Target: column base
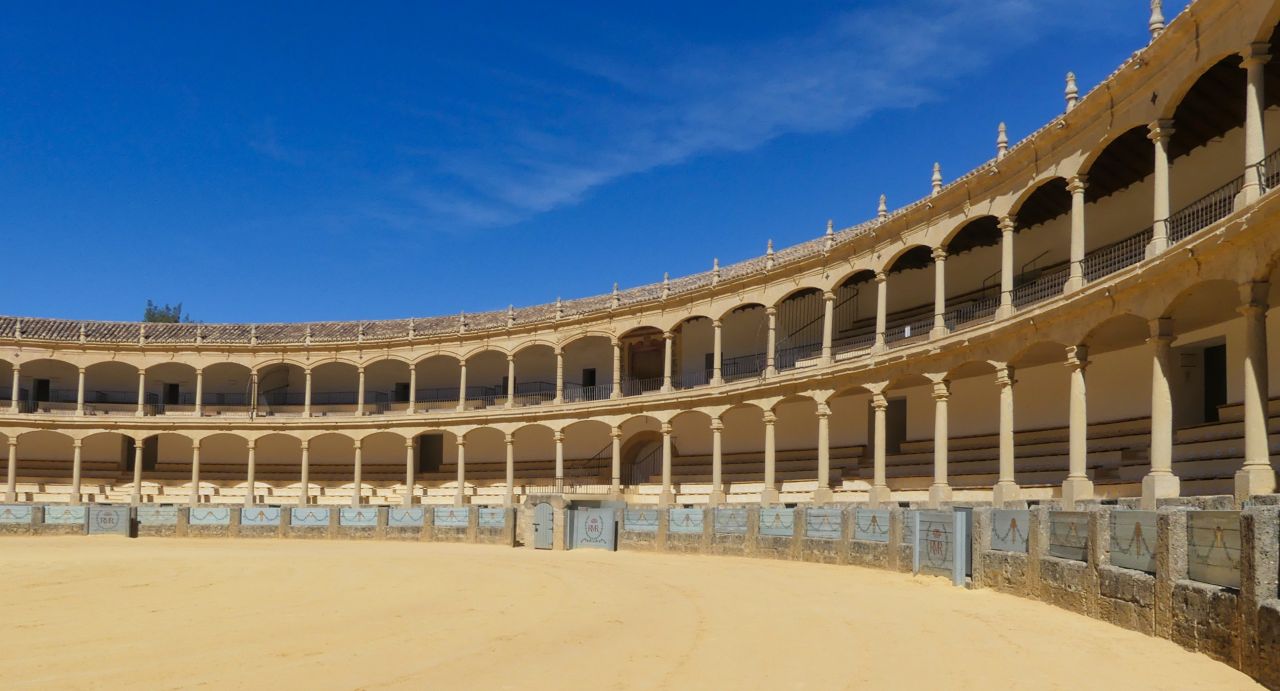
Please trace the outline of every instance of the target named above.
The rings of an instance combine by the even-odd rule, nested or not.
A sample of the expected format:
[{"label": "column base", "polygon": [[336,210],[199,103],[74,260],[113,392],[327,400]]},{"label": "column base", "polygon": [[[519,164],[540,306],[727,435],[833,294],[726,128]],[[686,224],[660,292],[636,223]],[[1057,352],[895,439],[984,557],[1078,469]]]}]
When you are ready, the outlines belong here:
[{"label": "column base", "polygon": [[932,340],[946,337],[951,331],[945,326],[934,326],[929,333],[929,338]]},{"label": "column base", "polygon": [[953,496],[951,487],[947,484],[936,483],[930,486],[928,503],[931,508],[937,508],[941,507],[942,503],[951,501]]},{"label": "column base", "polygon": [[1244,467],[1237,471],[1234,477],[1234,492],[1237,503],[1239,504],[1252,497],[1260,495],[1266,495],[1275,493],[1277,485],[1277,479],[1276,472],[1269,466],[1251,466]]},{"label": "column base", "polygon": [[1010,303],[1002,303],[997,308],[994,315],[995,319],[1003,319],[1012,317],[1015,312],[1013,305]]},{"label": "column base", "polygon": [[891,492],[890,488],[886,486],[873,486],[868,493],[869,504],[873,507],[878,507],[892,503]]},{"label": "column base", "polygon": [[831,503],[834,499],[834,492],[828,487],[819,487],[813,492],[812,499],[812,503],[817,504],[824,504]]},{"label": "column base", "polygon": [[1090,500],[1094,498],[1094,484],[1087,478],[1069,477],[1063,481],[1061,489],[1061,500],[1064,507],[1069,511],[1079,502]]},{"label": "column base", "polygon": [[1142,486],[1141,509],[1146,510],[1156,510],[1158,500],[1180,496],[1180,479],[1171,473],[1167,474],[1149,474],[1143,478]]},{"label": "column base", "polygon": [[998,482],[993,488],[993,505],[998,508],[1002,508],[1010,504],[1021,500],[1021,490],[1019,486],[1016,482],[1008,481],[1003,482]]},{"label": "column base", "polygon": [[713,377],[709,382],[709,386],[720,386],[724,384],[724,381],[722,377]]},{"label": "column base", "polygon": [[1166,251],[1168,247],[1168,241],[1166,236],[1161,238],[1153,238],[1153,240],[1149,242],[1145,249],[1145,258],[1151,258],[1159,255]]},{"label": "column base", "polygon": [[1074,275],[1069,276],[1064,286],[1064,293],[1070,293],[1082,289],[1084,286],[1084,279],[1082,275]]},{"label": "column base", "polygon": [[778,489],[774,488],[766,488],[761,491],[760,503],[765,504],[774,504],[779,503],[780,497],[780,493]]},{"label": "column base", "polygon": [[669,489],[665,489],[659,493],[659,505],[664,506],[672,506],[675,502],[675,495],[673,491]]},{"label": "column base", "polygon": [[725,504],[727,499],[727,494],[721,489],[711,490],[709,495],[708,504],[714,506]]}]

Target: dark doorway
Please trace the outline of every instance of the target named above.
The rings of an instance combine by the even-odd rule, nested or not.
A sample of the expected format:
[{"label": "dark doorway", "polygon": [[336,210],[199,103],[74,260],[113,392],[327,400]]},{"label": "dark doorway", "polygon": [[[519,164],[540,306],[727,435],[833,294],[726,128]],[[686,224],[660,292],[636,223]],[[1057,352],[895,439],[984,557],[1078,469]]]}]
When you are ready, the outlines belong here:
[{"label": "dark doorway", "polygon": [[596,386],[596,368],[586,368],[582,370],[582,378],[581,385],[584,387],[592,387]]},{"label": "dark doorway", "polygon": [[48,402],[50,399],[50,379],[35,379],[33,382],[33,400],[36,402]]},{"label": "dark doorway", "polygon": [[180,388],[178,383],[168,383],[164,385],[164,405],[176,405],[180,403]]},{"label": "dark doorway", "polygon": [[1225,405],[1227,401],[1227,360],[1226,345],[1222,344],[1204,348],[1203,354],[1204,396],[1204,422],[1219,422],[1219,406]]},{"label": "dark doorway", "polygon": [[907,400],[904,398],[888,399],[888,407],[886,411],[886,454],[896,454],[900,452],[902,443],[907,439]]},{"label": "dark doorway", "polygon": [[438,471],[443,461],[443,435],[433,434],[418,436],[418,472],[431,472]]},{"label": "dark doorway", "polygon": [[409,401],[409,382],[401,382],[394,385],[394,402],[401,403],[405,403]]}]

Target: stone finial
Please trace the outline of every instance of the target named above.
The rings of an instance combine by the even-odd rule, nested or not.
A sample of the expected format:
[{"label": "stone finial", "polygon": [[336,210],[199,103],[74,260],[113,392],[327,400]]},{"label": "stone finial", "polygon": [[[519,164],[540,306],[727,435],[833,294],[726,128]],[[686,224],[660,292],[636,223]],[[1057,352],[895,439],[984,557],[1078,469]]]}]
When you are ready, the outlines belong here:
[{"label": "stone finial", "polygon": [[82,322],[79,326],[79,343],[86,343],[86,327]]},{"label": "stone finial", "polygon": [[358,325],[357,342],[359,343],[363,342],[365,335],[365,323],[361,321]]},{"label": "stone finial", "polygon": [[312,341],[312,325],[307,323],[305,330],[304,339],[304,343],[307,345],[311,345]]},{"label": "stone finial", "polygon": [[942,177],[940,163],[935,162],[933,166],[931,181],[932,189],[931,196],[935,196],[940,193],[942,186]]},{"label": "stone finial", "polygon": [[998,126],[997,145],[997,160],[1001,160],[1006,156],[1008,149],[1008,140],[1006,123],[1000,122]]},{"label": "stone finial", "polygon": [[195,340],[197,344],[201,344],[203,341],[203,328],[201,324],[197,324],[195,334]]},{"label": "stone finial", "polygon": [[721,276],[720,265],[719,267],[718,257],[713,258],[713,264],[711,280],[713,286],[718,284]]},{"label": "stone finial", "polygon": [[877,218],[881,223],[886,219],[888,214],[887,205],[887,196],[884,194],[880,194],[877,212]]},{"label": "stone finial", "polygon": [[142,322],[139,326],[139,345],[145,345],[146,339],[146,324]]},{"label": "stone finial", "polygon": [[1152,39],[1156,38],[1165,29],[1165,18],[1162,12],[1162,0],[1151,0],[1150,4],[1151,12],[1149,23],[1149,29]]},{"label": "stone finial", "polygon": [[824,251],[830,251],[834,244],[834,233],[833,220],[829,219],[827,223],[824,242]]},{"label": "stone finial", "polygon": [[509,304],[507,312],[507,328],[511,328],[514,324],[515,318],[514,306]]},{"label": "stone finial", "polygon": [[669,296],[670,289],[670,285],[669,272],[664,272],[663,280],[662,285],[662,291],[661,295],[664,300]]},{"label": "stone finial", "polygon": [[556,301],[555,314],[555,319],[560,320],[563,316],[563,303],[562,298],[558,296]]},{"label": "stone finial", "polygon": [[620,305],[620,296],[618,283],[615,281],[612,287],[612,295],[611,304],[614,309],[618,308]]},{"label": "stone finial", "polygon": [[1074,72],[1068,72],[1066,76],[1066,85],[1065,89],[1066,109],[1069,113],[1077,105],[1079,98],[1079,93]]},{"label": "stone finial", "polygon": [[466,322],[465,311],[460,311],[459,319],[458,324],[459,333],[465,333],[466,329]]},{"label": "stone finial", "polygon": [[766,269],[773,269],[775,261],[774,256],[774,251],[772,239],[767,240],[766,259]]},{"label": "stone finial", "polygon": [[250,345],[257,345],[257,339],[256,324],[250,326]]},{"label": "stone finial", "polygon": [[22,336],[22,320],[20,319],[15,322],[15,339],[21,340]]},{"label": "stone finial", "polygon": [[408,337],[411,339],[415,338],[416,334],[416,319],[410,319],[408,326]]}]

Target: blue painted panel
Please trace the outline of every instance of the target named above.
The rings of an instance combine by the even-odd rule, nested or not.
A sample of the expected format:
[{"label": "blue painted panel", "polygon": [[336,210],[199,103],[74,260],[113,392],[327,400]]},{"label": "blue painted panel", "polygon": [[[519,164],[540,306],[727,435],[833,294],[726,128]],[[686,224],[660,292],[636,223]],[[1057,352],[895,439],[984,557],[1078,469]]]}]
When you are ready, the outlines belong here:
[{"label": "blue painted panel", "polygon": [[52,506],[46,505],[44,509],[44,524],[55,525],[85,525],[87,521],[87,506]]},{"label": "blue painted panel", "polygon": [[809,538],[829,540],[840,540],[843,535],[842,523],[843,519],[843,512],[837,508],[806,508],[805,513],[805,536]]},{"label": "blue painted panel", "polygon": [[482,528],[504,528],[506,521],[506,508],[480,507],[478,510],[478,526]]},{"label": "blue painted panel", "polygon": [[1188,511],[1188,575],[1192,580],[1239,589],[1241,581],[1240,567],[1241,551],[1240,513],[1235,511]]},{"label": "blue painted panel", "polygon": [[433,512],[434,526],[439,527],[461,529],[467,528],[469,519],[470,507],[435,507]]},{"label": "blue painted panel", "polygon": [[1114,510],[1111,514],[1110,562],[1115,566],[1143,571],[1154,574],[1155,570],[1155,549],[1157,542],[1157,512],[1151,511]]},{"label": "blue painted panel", "polygon": [[90,505],[88,509],[88,534],[111,534],[128,535],[130,531],[130,510],[128,506],[110,506]]},{"label": "blue painted panel", "polygon": [[659,512],[655,509],[627,509],[624,514],[624,530],[631,532],[648,533],[657,533],[659,518]]},{"label": "blue painted panel", "polygon": [[943,511],[919,511],[919,536],[918,555],[920,568],[950,573],[955,566],[956,544],[954,532],[954,513]]},{"label": "blue painted panel", "polygon": [[222,507],[220,508],[191,508],[188,513],[188,524],[198,526],[229,526],[230,522],[231,508]]},{"label": "blue painted panel", "polygon": [[1030,510],[994,510],[992,514],[991,533],[991,548],[994,550],[1027,554],[1030,528]]},{"label": "blue painted panel", "polygon": [[761,507],[759,517],[759,535],[778,537],[792,537],[794,533],[794,510],[785,508],[771,507]]},{"label": "blue painted panel", "polygon": [[339,509],[339,526],[350,527],[373,528],[377,527],[378,515],[378,509],[375,507],[352,507]]},{"label": "blue painted panel", "polygon": [[5,505],[0,505],[0,524],[21,524],[28,525],[32,523],[34,516],[33,507],[29,505],[7,504]]},{"label": "blue painted panel", "polygon": [[140,525],[149,526],[173,526],[177,524],[178,507],[171,505],[142,505],[137,508],[137,519]]},{"label": "blue painted panel", "polygon": [[1055,557],[1079,561],[1086,561],[1088,548],[1088,526],[1089,514],[1085,512],[1075,512],[1059,511],[1049,513],[1049,535],[1048,554]]},{"label": "blue painted panel", "polygon": [[714,532],[718,534],[746,534],[748,527],[748,510],[743,507],[716,507],[714,511]]},{"label": "blue painted panel", "polygon": [[256,526],[279,527],[282,513],[279,507],[253,507],[242,509],[241,516],[241,526]]},{"label": "blue painted panel", "polygon": [[290,509],[290,526],[297,527],[315,528],[328,527],[330,519],[330,509],[326,507],[295,507]]},{"label": "blue painted panel", "polygon": [[572,548],[587,548],[602,549],[611,551],[616,549],[616,521],[614,509],[576,509],[572,512]]},{"label": "blue painted panel", "polygon": [[914,545],[914,539],[915,521],[914,516],[918,511],[909,509],[902,512],[903,523],[901,534],[901,544],[906,545]]},{"label": "blue painted panel", "polygon": [[669,532],[677,534],[693,534],[702,535],[704,528],[704,511],[700,508],[671,508],[668,515],[669,523]]},{"label": "blue painted panel", "polygon": [[388,511],[388,527],[403,528],[422,527],[425,521],[426,509],[423,507],[391,507]]},{"label": "blue painted panel", "polygon": [[885,543],[889,542],[890,518],[890,511],[886,509],[866,509],[860,508],[855,511],[854,539],[864,541]]}]

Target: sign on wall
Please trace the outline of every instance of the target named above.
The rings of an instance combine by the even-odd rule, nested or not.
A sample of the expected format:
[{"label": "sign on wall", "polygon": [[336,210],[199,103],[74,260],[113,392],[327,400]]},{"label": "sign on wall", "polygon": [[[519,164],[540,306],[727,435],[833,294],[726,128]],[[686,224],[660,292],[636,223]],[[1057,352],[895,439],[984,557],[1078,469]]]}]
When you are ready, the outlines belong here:
[{"label": "sign on wall", "polygon": [[290,525],[294,527],[313,528],[328,527],[330,518],[329,508],[325,507],[294,507],[290,509]]},{"label": "sign on wall", "polygon": [[1157,541],[1157,513],[1153,511],[1116,510],[1111,512],[1110,523],[1110,543],[1109,548],[1110,560],[1113,565],[1155,574],[1155,552]]},{"label": "sign on wall", "polygon": [[913,515],[913,572],[918,573],[930,573],[952,577],[954,584],[961,586],[965,584],[968,565],[968,525],[969,517],[966,513],[957,511],[915,511]]},{"label": "sign on wall", "polygon": [[173,505],[144,505],[137,507],[136,515],[139,525],[148,526],[174,526],[177,522],[178,508]]},{"label": "sign on wall", "polygon": [[1087,556],[1089,527],[1088,529],[1089,514],[1085,512],[1056,511],[1049,513],[1048,555],[1060,558],[1079,561],[1087,561]]},{"label": "sign on wall", "polygon": [[378,510],[376,507],[351,507],[339,509],[339,525],[344,527],[377,528]]},{"label": "sign on wall", "polygon": [[106,534],[129,535],[131,526],[130,509],[126,506],[116,506],[92,505],[88,508],[88,534]]},{"label": "sign on wall", "polygon": [[581,548],[602,549],[612,551],[616,549],[616,521],[614,509],[581,508],[572,510],[572,529],[571,549]]},{"label": "sign on wall", "polygon": [[657,533],[659,518],[659,512],[655,509],[627,509],[624,513],[624,530],[631,532],[644,533]]},{"label": "sign on wall", "polygon": [[411,528],[415,527],[419,528],[423,526],[426,512],[425,507],[391,507],[388,511],[388,527],[401,528]]},{"label": "sign on wall", "polygon": [[468,527],[470,508],[465,506],[461,507],[452,506],[444,507],[434,507],[433,520],[436,527],[459,529],[464,529]]},{"label": "sign on wall", "polygon": [[1240,514],[1235,511],[1188,511],[1188,544],[1187,555],[1189,576],[1192,580],[1239,589],[1241,581],[1240,569],[1241,547]]},{"label": "sign on wall", "polygon": [[704,511],[700,508],[671,508],[668,515],[669,523],[669,532],[676,534],[693,534],[702,535],[704,526]]},{"label": "sign on wall", "polygon": [[258,507],[256,506],[242,509],[241,516],[241,525],[246,526],[269,527],[279,527],[282,513],[280,507]]},{"label": "sign on wall", "polygon": [[792,537],[794,533],[794,510],[780,507],[761,507],[759,515],[759,534],[764,536],[781,537]]},{"label": "sign on wall", "polygon": [[741,507],[718,507],[714,509],[713,520],[714,532],[718,534],[746,534],[748,529],[748,509]]},{"label": "sign on wall", "polygon": [[806,538],[829,540],[840,540],[843,535],[842,523],[843,519],[843,512],[837,508],[806,508],[805,513],[805,534]]},{"label": "sign on wall", "polygon": [[1017,553],[1027,553],[1030,530],[1030,510],[1002,510],[998,509],[992,511],[991,528],[991,548],[994,550]]},{"label": "sign on wall", "polygon": [[854,517],[855,524],[854,539],[862,541],[886,543],[889,541],[890,525],[890,511],[886,509],[871,509],[857,508]]}]

